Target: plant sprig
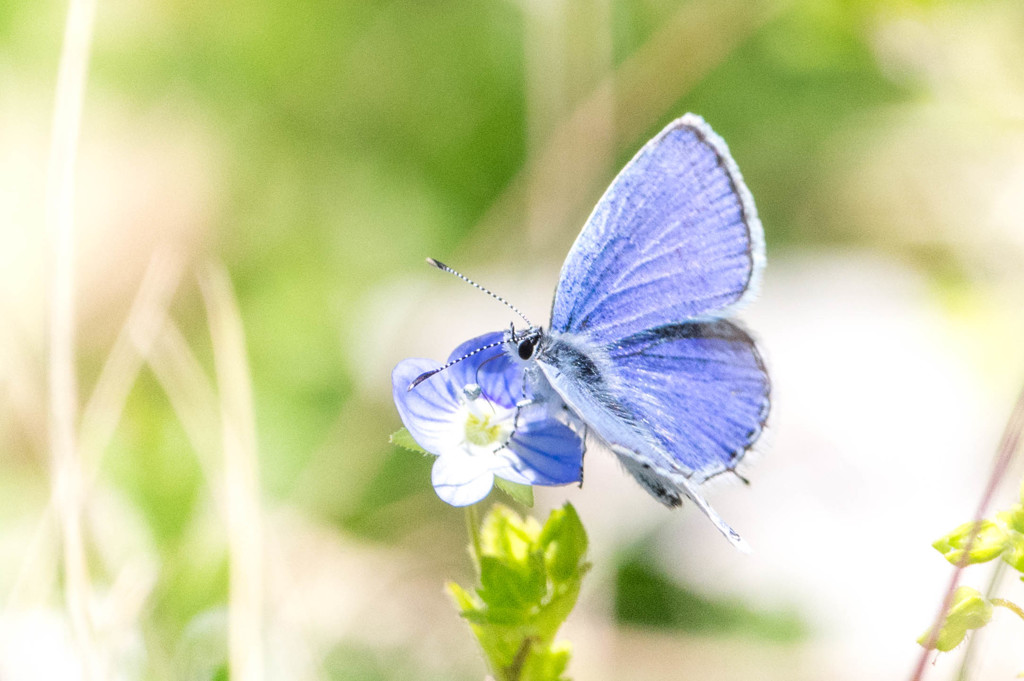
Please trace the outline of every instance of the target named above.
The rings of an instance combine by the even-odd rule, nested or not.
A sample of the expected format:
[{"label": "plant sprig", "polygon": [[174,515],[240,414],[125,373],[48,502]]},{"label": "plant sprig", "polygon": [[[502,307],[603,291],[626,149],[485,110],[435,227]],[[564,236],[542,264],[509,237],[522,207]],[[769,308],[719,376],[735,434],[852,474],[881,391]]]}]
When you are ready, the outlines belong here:
[{"label": "plant sprig", "polygon": [[583,577],[591,566],[585,560],[588,539],[578,516],[571,504],[552,511],[543,528],[532,517],[523,518],[503,505],[495,504],[485,517],[478,536],[471,545],[477,567],[480,586],[471,591],[453,583],[448,583],[448,589],[481,646],[493,675],[499,681],[565,681],[564,673],[570,657],[569,644],[554,641],[556,633],[575,605]]}]

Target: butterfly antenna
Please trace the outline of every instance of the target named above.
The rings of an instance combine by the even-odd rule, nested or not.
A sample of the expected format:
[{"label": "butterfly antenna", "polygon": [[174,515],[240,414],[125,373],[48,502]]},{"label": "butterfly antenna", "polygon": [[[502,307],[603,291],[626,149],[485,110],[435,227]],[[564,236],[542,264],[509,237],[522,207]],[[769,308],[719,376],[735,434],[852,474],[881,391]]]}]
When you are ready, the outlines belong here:
[{"label": "butterfly antenna", "polygon": [[435,259],[427,257],[427,263],[439,269],[449,273],[457,277],[504,304],[510,309],[524,319],[531,328],[533,325],[531,321],[517,308],[505,299],[480,285],[443,263]]},{"label": "butterfly antenna", "polygon": [[450,361],[446,364],[436,369],[424,373],[416,377],[408,386],[407,391],[411,391],[421,383],[436,374],[441,372],[462,361],[478,353],[491,348],[505,344],[507,341],[502,340],[497,342],[491,343],[475,349],[458,358]]}]

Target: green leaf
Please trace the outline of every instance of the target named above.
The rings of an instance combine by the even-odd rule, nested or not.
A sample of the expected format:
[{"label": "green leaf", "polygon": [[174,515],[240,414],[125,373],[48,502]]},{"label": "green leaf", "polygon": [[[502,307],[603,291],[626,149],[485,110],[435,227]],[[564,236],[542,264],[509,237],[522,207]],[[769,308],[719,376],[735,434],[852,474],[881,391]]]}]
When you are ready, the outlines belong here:
[{"label": "green leaf", "polygon": [[679,582],[657,565],[648,546],[641,543],[620,558],[616,568],[614,591],[614,613],[617,624],[653,629],[660,629],[708,637],[728,638],[745,637],[777,644],[794,644],[808,635],[808,627],[790,608],[778,607],[772,609],[756,608],[734,597],[708,594]]},{"label": "green leaf", "polygon": [[489,608],[517,610],[526,613],[539,604],[545,590],[546,581],[542,566],[538,571],[535,565],[504,560],[500,557],[484,555],[480,557],[480,574],[481,588],[477,591],[480,597]]},{"label": "green leaf", "polygon": [[533,489],[531,485],[516,483],[509,481],[499,477],[495,477],[495,486],[510,497],[514,501],[528,508],[532,508],[534,503],[534,498]]},{"label": "green leaf", "polygon": [[[966,556],[966,564],[972,564],[985,562],[999,557],[1008,546],[1009,538],[1006,532],[997,524],[988,520],[983,520],[972,544],[970,551]],[[972,521],[959,526],[949,533],[932,544],[950,563],[957,565],[964,561],[964,551],[975,526]]]},{"label": "green leaf", "polygon": [[562,508],[552,511],[541,533],[540,540],[551,577],[558,581],[566,581],[577,576],[580,567],[586,568],[586,564],[581,562],[588,546],[588,540],[582,524],[574,508],[568,504]]},{"label": "green leaf", "polygon": [[[987,624],[991,619],[994,607],[977,591],[970,587],[962,586],[956,590],[950,609],[943,624],[935,643],[935,649],[946,653],[961,643],[969,630],[977,629]],[[927,645],[931,634],[931,628],[918,639],[918,643],[923,646]]]},{"label": "green leaf", "polygon": [[456,604],[464,613],[482,607],[482,603],[468,591],[464,589],[455,582],[448,582],[446,586]]},{"label": "green leaf", "polygon": [[428,455],[430,454],[418,444],[406,428],[403,427],[394,433],[389,437],[389,442],[394,445],[401,447],[412,452]]},{"label": "green leaf", "polygon": [[541,530],[539,524],[531,517],[522,518],[509,508],[501,504],[494,504],[483,521],[481,531],[481,542],[482,552],[510,562],[524,563]]},{"label": "green leaf", "polygon": [[1015,505],[1008,510],[997,514],[997,518],[1004,523],[1007,528],[1018,533],[1024,534],[1024,503]]},{"label": "green leaf", "polygon": [[571,651],[571,647],[565,643],[558,643],[543,651],[536,651],[526,657],[522,668],[521,679],[531,679],[556,680],[561,679],[568,665]]},{"label": "green leaf", "polygon": [[1004,561],[1020,573],[1024,574],[1024,535],[1017,532],[1012,532],[1008,544],[1008,548],[1002,555]]},{"label": "green leaf", "polygon": [[575,605],[583,577],[589,566],[584,559],[587,543],[586,535],[576,511],[568,505],[552,512],[543,528],[531,517],[522,517],[501,504],[494,504],[484,519],[480,532],[479,587],[475,593],[450,583],[448,589],[481,645],[493,674],[498,681],[561,681],[569,659],[569,646],[553,642],[556,633]]}]

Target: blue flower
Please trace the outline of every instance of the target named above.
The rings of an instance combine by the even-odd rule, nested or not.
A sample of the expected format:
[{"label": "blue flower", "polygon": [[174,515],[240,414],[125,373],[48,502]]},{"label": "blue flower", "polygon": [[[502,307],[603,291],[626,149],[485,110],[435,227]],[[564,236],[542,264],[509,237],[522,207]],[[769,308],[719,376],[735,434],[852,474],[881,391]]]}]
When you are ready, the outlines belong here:
[{"label": "blue flower", "polygon": [[432,469],[432,483],[439,497],[453,506],[466,506],[480,501],[490,492],[496,476],[515,483],[535,485],[558,485],[578,482],[581,478],[583,443],[573,430],[552,416],[547,409],[517,409],[516,403],[523,398],[523,366],[507,355],[503,332],[494,332],[467,341],[453,351],[449,362],[490,344],[499,343],[459,362],[408,390],[413,380],[424,373],[438,368],[438,363],[424,359],[407,359],[398,364],[392,374],[394,400],[403,422],[411,435],[424,449],[438,457]]}]

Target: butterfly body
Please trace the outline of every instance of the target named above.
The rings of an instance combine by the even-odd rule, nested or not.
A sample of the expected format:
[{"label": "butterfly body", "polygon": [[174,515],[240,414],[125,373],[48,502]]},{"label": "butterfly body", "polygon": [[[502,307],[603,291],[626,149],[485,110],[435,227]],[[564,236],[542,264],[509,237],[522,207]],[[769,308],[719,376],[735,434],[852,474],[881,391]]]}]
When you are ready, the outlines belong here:
[{"label": "butterfly body", "polygon": [[527,369],[534,399],[545,402],[557,397],[612,452],[634,452],[633,456],[625,456],[627,467],[633,472],[634,459],[639,465],[640,474],[634,473],[647,490],[668,506],[678,506],[682,500],[668,486],[659,484],[642,472],[656,467],[666,469],[674,466],[671,455],[650,436],[628,405],[616,398],[624,389],[619,383],[612,360],[604,348],[588,347],[585,339],[568,334],[548,334],[541,337],[534,359],[535,366]]},{"label": "butterfly body", "polygon": [[528,357],[518,356],[526,362],[526,384],[533,403],[545,405],[566,405],[571,415],[570,420],[584,425],[586,431],[617,457],[622,465],[649,494],[668,507],[681,506],[684,496],[698,505],[730,540],[741,548],[745,548],[743,541],[712,509],[697,490],[699,484],[720,473],[733,470],[758,435],[768,411],[767,389],[759,411],[740,444],[724,455],[722,463],[714,468],[692,464],[683,454],[687,444],[662,435],[651,415],[663,422],[678,417],[668,411],[672,401],[645,392],[652,387],[642,381],[626,382],[617,362],[623,351],[640,345],[647,348],[712,336],[743,339],[744,347],[752,350],[748,379],[766,375],[760,357],[744,332],[729,322],[719,320],[714,322],[694,322],[657,328],[611,347],[594,346],[584,336],[539,332]]}]

